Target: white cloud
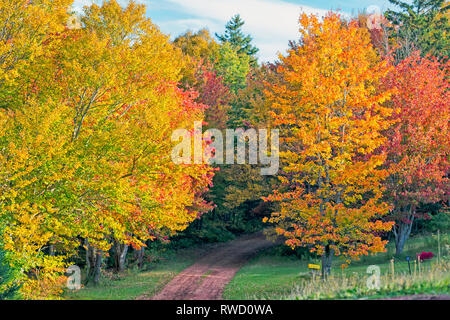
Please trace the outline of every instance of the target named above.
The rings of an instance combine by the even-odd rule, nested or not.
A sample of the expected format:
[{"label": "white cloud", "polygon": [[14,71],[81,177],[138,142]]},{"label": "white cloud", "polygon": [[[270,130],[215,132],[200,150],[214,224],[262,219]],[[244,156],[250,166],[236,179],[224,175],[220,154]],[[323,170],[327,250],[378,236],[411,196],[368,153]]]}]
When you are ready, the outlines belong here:
[{"label": "white cloud", "polygon": [[183,33],[188,30],[195,31],[199,30],[204,28],[217,30],[222,26],[216,25],[213,21],[206,19],[180,19],[176,20],[170,20],[158,23],[158,25],[162,31],[174,31],[172,35],[173,38]]},{"label": "white cloud", "polygon": [[[195,31],[207,27],[214,36],[214,32],[223,33],[225,24],[233,15],[240,14],[245,21],[244,32],[249,33],[254,39],[254,43],[260,50],[259,55],[260,61],[274,61],[277,57],[277,52],[283,52],[287,49],[289,40],[297,40],[299,36],[299,30],[298,19],[301,12],[323,16],[328,11],[307,6],[294,4],[281,0],[156,0],[139,0],[138,2],[145,3],[150,6],[150,15],[154,20],[159,20],[157,16],[152,16],[152,8],[163,7],[174,13],[174,19],[164,19],[158,23],[163,32],[169,32],[174,37],[189,29]],[[102,4],[103,0],[75,0],[73,7],[77,12],[81,12],[82,7],[94,3]],[[125,5],[129,0],[119,0],[120,5]],[[175,18],[176,13],[184,18]]]},{"label": "white cloud", "polygon": [[75,0],[72,5],[73,10],[76,12],[81,13],[84,6],[89,6],[94,2],[96,1],[88,0]]},{"label": "white cloud", "polygon": [[197,17],[206,19],[214,23],[214,25],[222,25],[221,30],[211,30],[216,31],[223,32],[224,24],[234,15],[239,13],[246,23],[243,30],[253,36],[255,45],[261,49],[259,55],[262,61],[275,60],[278,51],[283,51],[288,45],[288,41],[298,39],[299,33],[298,19],[301,12],[323,16],[328,11],[307,6],[293,4],[279,0],[175,0],[166,0],[169,2],[176,4],[185,12]]},{"label": "white cloud", "polygon": [[[105,1],[103,0],[75,0],[72,5],[72,7],[74,11],[79,13],[83,12],[83,7],[85,6],[89,6],[95,3],[95,4],[100,5]],[[119,5],[124,6],[126,6],[129,2],[129,0],[118,0]],[[140,3],[145,3],[145,0],[139,0],[137,1],[135,0],[135,2]]]}]

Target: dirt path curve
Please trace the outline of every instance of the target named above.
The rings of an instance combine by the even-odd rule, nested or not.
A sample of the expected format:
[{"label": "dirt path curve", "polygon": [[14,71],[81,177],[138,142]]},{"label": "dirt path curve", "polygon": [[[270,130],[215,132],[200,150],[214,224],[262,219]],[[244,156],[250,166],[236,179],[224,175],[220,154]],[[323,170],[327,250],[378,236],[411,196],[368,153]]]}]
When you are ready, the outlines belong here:
[{"label": "dirt path curve", "polygon": [[162,291],[151,298],[153,300],[215,300],[222,299],[222,293],[227,283],[232,280],[235,274],[249,258],[259,251],[274,245],[274,243],[265,239],[263,233],[259,233],[241,237],[227,243],[219,245],[213,249],[204,256],[193,265],[183,271],[164,287]]}]

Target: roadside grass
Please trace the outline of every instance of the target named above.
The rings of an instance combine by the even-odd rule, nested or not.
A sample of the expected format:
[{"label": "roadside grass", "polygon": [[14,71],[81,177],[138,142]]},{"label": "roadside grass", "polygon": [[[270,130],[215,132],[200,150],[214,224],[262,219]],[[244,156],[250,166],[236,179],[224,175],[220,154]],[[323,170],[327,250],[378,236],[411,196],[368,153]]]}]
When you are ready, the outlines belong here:
[{"label": "roadside grass", "polygon": [[[440,234],[440,240],[441,254],[440,263],[438,263],[438,246],[437,235],[430,235],[411,238],[407,244],[403,254],[399,257],[394,257],[395,248],[392,243],[388,245],[387,252],[372,256],[362,257],[360,261],[355,261],[347,268],[341,269],[342,260],[335,259],[330,277],[325,281],[311,275],[308,270],[308,263],[321,264],[318,259],[307,259],[301,260],[292,256],[280,256],[275,248],[264,251],[240,270],[235,277],[227,286],[224,293],[224,299],[355,299],[378,298],[403,295],[420,294],[450,294],[450,253],[448,249],[450,244],[450,234]],[[380,290],[368,289],[367,280],[371,275],[366,272],[369,265],[377,265],[380,269]],[[419,265],[415,260],[416,254],[423,251],[431,251],[436,256],[430,261],[425,261]],[[410,256],[411,276],[410,274],[406,256]],[[392,273],[392,259],[394,259],[394,273]]]},{"label": "roadside grass", "polygon": [[377,289],[369,289],[367,282],[370,275],[362,273],[358,273],[350,276],[338,276],[330,277],[326,282],[319,279],[312,281],[305,281],[299,284],[293,289],[289,295],[279,297],[282,299],[341,299],[364,299],[385,298],[418,294],[449,294],[450,282],[450,264],[447,260],[439,264],[435,263],[424,267],[422,271],[411,275],[402,272],[391,274],[387,273],[380,275],[380,287]]},{"label": "roadside grass", "polygon": [[196,259],[205,251],[206,247],[176,250],[168,250],[164,252],[159,252],[151,251],[146,253],[152,257],[152,262],[147,263],[142,270],[132,267],[122,274],[116,274],[108,271],[104,272],[99,284],[96,286],[91,285],[84,287],[76,291],[66,291],[63,298],[69,300],[133,300],[139,298],[149,298],[158,292],[180,272],[194,263]]}]

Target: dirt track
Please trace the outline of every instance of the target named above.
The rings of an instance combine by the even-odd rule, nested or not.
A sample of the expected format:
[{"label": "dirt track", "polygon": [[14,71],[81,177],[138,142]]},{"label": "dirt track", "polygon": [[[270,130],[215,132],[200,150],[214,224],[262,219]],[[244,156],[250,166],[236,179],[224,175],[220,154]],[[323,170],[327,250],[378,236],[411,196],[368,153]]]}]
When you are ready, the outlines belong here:
[{"label": "dirt track", "polygon": [[215,300],[222,299],[222,295],[224,288],[229,281],[231,281],[235,274],[246,261],[259,251],[274,245],[274,243],[265,239],[264,235],[260,233],[242,237],[228,243],[219,245],[200,259],[195,264],[181,272],[169,283],[164,287],[162,291],[151,298],[153,300]]}]

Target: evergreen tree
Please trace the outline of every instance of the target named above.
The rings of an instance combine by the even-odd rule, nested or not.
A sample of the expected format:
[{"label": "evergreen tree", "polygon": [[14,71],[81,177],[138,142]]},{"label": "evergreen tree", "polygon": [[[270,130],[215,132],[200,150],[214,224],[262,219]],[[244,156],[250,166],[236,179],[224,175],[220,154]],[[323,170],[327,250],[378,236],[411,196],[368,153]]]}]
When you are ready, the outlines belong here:
[{"label": "evergreen tree", "polygon": [[13,284],[14,278],[13,271],[7,259],[5,250],[0,246],[0,300],[10,299],[15,297],[19,288],[18,285]]},{"label": "evergreen tree", "polygon": [[393,4],[400,8],[398,11],[390,10],[386,11],[386,18],[392,23],[391,35],[399,41],[396,42],[402,46],[398,53],[404,58],[410,55],[410,53],[418,49],[424,54],[430,53],[431,55],[439,57],[446,57],[449,53],[449,38],[448,34],[450,29],[449,25],[448,16],[449,2],[445,0],[413,0],[412,3],[398,0],[388,0]]},{"label": "evergreen tree", "polygon": [[219,76],[223,78],[225,84],[230,88],[232,92],[237,93],[241,89],[245,88],[246,84],[246,79],[249,72],[251,63],[249,56],[243,54],[239,54],[234,47],[230,44],[226,42],[219,48],[215,63],[215,68],[217,71]]},{"label": "evergreen tree", "polygon": [[223,43],[227,42],[237,49],[238,54],[245,54],[249,56],[252,64],[254,67],[257,63],[257,60],[255,56],[259,49],[253,46],[251,43],[253,39],[250,35],[246,35],[242,32],[242,28],[245,23],[238,14],[231,18],[231,19],[226,25],[226,29],[224,34],[220,35],[216,33],[216,37]]}]

